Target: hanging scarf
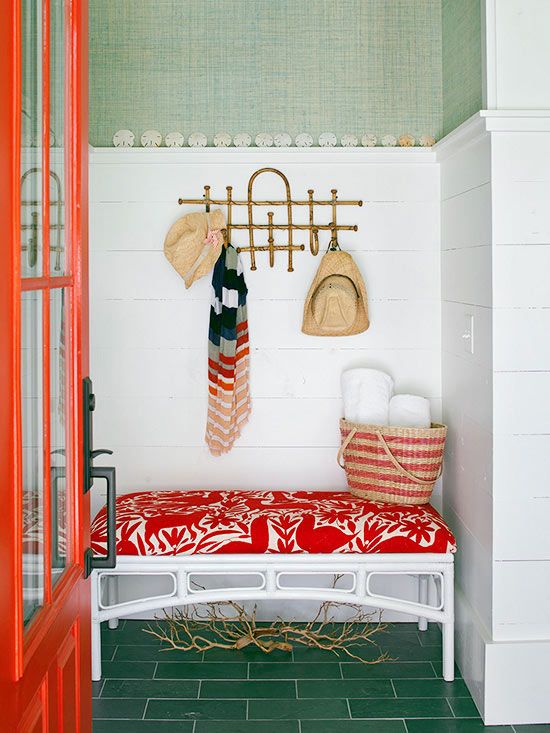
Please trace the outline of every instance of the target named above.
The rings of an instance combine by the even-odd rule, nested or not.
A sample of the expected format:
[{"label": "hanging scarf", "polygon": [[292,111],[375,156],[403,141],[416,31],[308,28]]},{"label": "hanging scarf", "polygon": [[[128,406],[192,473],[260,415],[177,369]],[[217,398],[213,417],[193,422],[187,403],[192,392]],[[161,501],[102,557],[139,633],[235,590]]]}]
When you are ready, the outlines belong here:
[{"label": "hanging scarf", "polygon": [[228,452],[239,435],[250,414],[251,406],[249,391],[249,344],[246,297],[247,293],[241,260],[235,248],[229,245],[223,248],[213,270],[210,314],[208,368],[209,394],[207,423],[205,439],[211,453],[217,455]]}]

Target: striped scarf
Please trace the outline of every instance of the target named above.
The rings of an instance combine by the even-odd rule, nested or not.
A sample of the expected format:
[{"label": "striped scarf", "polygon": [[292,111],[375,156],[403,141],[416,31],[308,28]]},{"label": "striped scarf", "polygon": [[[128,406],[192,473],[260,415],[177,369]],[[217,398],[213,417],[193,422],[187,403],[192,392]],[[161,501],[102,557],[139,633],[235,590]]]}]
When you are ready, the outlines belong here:
[{"label": "striped scarf", "polygon": [[242,426],[246,423],[251,410],[249,390],[249,343],[246,299],[247,293],[241,260],[235,248],[230,245],[223,248],[213,270],[210,314],[208,367],[209,389],[208,415],[205,439],[211,453],[217,455],[228,452],[240,434]]}]

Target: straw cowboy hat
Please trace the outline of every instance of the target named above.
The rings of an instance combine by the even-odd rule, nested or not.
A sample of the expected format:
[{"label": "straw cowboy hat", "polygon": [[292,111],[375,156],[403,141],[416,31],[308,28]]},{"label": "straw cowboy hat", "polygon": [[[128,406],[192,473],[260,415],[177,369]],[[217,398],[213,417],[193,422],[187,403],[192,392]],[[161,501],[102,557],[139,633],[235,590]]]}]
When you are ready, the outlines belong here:
[{"label": "straw cowboy hat", "polygon": [[302,332],[309,335],[326,336],[346,336],[360,333],[368,329],[369,325],[367,295],[363,279],[351,255],[341,250],[330,250],[323,257],[305,301]]},{"label": "straw cowboy hat", "polygon": [[221,210],[215,210],[209,213],[199,212],[186,214],[175,222],[169,230],[164,243],[164,253],[168,260],[185,281],[186,288],[190,287],[192,283],[210,272],[219,257],[223,242],[223,235],[222,231],[226,225],[225,218]]}]

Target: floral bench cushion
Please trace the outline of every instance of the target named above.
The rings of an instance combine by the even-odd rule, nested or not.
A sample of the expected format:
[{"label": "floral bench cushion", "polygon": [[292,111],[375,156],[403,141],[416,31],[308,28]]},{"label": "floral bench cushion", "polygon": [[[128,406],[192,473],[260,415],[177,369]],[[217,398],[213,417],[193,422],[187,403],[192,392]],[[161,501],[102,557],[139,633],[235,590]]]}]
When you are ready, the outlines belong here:
[{"label": "floral bench cushion", "polygon": [[[447,553],[456,551],[456,543],[452,533],[436,510],[431,505],[411,506],[377,503],[355,497],[344,491],[158,490],[125,494],[117,498],[117,554],[129,556],[171,556],[183,554],[252,553]],[[97,554],[106,554],[106,511],[102,509],[92,524],[92,549]]]}]

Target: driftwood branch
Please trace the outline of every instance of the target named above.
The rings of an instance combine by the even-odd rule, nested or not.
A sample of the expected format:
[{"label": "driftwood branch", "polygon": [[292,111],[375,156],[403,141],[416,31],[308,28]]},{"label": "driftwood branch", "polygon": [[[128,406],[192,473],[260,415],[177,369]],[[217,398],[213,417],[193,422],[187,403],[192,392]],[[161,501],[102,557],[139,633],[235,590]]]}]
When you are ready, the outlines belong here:
[{"label": "driftwood branch", "polygon": [[[144,630],[167,645],[167,649],[203,652],[213,649],[242,649],[249,646],[254,646],[267,654],[276,650],[291,652],[297,645],[326,650],[366,664],[375,664],[389,659],[388,655],[382,652],[373,660],[366,660],[354,652],[368,643],[378,647],[372,636],[386,628],[373,613],[367,613],[358,605],[327,601],[321,604],[318,612],[312,622],[302,623],[278,619],[267,626],[258,624],[256,607],[249,613],[238,603],[229,601],[209,603],[201,607],[186,607],[182,610],[174,609],[170,614],[165,613],[164,625],[150,626]],[[343,608],[349,609],[350,618],[342,623],[334,621],[334,610]]]}]

